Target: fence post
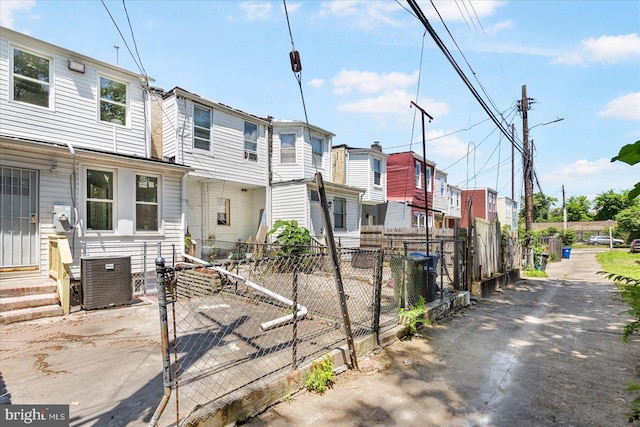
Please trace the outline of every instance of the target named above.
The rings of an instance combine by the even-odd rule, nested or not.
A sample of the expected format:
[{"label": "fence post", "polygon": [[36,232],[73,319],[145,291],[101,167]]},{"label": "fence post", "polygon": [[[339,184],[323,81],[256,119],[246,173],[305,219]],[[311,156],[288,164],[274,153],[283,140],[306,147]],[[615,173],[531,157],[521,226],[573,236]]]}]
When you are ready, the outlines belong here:
[{"label": "fence post", "polygon": [[384,253],[384,249],[377,249],[377,262],[375,266],[374,308],[373,319],[373,331],[376,337],[376,341],[378,345],[380,345],[379,334],[380,327],[381,305],[381,292],[383,271]]},{"label": "fence post", "polygon": [[170,398],[172,385],[170,367],[169,339],[168,332],[168,324],[166,291],[165,276],[166,269],[165,264],[165,259],[159,254],[155,261],[156,266],[158,305],[159,309],[161,336],[161,348],[163,368],[163,379],[164,393],[161,401],[155,411],[148,425],[149,427],[153,427],[157,426],[160,418]]},{"label": "fence post", "polygon": [[441,300],[443,299],[444,291],[444,282],[443,284],[444,276],[444,265],[446,261],[445,262],[444,253],[444,242],[441,238],[440,243],[440,260],[439,258],[440,264],[440,290]]},{"label": "fence post", "polygon": [[300,259],[298,246],[294,246],[292,250],[294,266],[293,271],[292,296],[292,312],[293,316],[292,335],[292,372],[297,368],[297,328],[298,294],[298,281],[299,265]]}]

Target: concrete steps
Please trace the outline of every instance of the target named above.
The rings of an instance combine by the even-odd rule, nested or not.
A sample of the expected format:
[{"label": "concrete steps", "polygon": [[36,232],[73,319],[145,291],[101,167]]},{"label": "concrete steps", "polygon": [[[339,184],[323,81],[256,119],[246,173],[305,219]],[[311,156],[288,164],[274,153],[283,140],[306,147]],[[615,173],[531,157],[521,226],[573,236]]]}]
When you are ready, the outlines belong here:
[{"label": "concrete steps", "polygon": [[23,282],[17,281],[10,283],[3,284],[0,288],[0,324],[5,324],[29,320],[46,317],[61,316],[62,310],[57,293],[57,287],[55,281],[47,278],[37,280],[31,280]]}]

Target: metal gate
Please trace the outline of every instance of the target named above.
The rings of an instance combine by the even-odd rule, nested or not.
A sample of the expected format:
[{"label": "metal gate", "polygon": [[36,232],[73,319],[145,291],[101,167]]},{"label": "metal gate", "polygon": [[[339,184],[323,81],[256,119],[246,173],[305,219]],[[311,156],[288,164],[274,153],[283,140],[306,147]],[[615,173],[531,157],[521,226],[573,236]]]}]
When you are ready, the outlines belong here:
[{"label": "metal gate", "polygon": [[38,184],[38,171],[18,168],[0,167],[0,268],[29,267],[34,267],[38,265],[38,207],[39,203]]}]

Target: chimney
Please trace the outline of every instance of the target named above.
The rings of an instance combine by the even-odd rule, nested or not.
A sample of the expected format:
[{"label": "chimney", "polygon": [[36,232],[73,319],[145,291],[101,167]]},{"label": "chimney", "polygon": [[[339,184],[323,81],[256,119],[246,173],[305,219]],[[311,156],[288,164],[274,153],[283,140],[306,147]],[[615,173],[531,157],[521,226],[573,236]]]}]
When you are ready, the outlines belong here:
[{"label": "chimney", "polygon": [[374,142],[371,146],[371,148],[372,150],[376,150],[382,152],[382,149],[380,144],[379,141],[374,141]]}]

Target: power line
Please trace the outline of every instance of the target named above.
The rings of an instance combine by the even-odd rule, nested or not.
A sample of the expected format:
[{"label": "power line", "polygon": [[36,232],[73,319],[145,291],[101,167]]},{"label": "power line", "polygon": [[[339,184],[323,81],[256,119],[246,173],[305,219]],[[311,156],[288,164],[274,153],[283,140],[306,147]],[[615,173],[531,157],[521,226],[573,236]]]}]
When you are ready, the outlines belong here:
[{"label": "power line", "polygon": [[148,76],[141,60],[136,41],[134,33],[128,12],[127,8],[126,7],[125,0],[122,0],[123,6],[127,20],[130,30],[136,54],[140,64],[140,68],[141,68],[146,79],[148,80]]},{"label": "power line", "polygon": [[121,37],[135,64],[138,68],[141,74],[147,78],[146,74],[143,69],[141,65],[142,64],[139,64],[129,46],[120,29],[114,18],[106,5],[104,0],[100,0],[108,14],[117,30]]},{"label": "power line", "polygon": [[473,95],[501,132],[514,146],[522,154],[523,150],[515,144],[510,132],[498,119],[478,93],[459,66],[447,48],[437,34],[418,5],[415,0],[408,0],[409,4],[416,14],[418,18],[427,30],[440,49],[456,71]]}]

